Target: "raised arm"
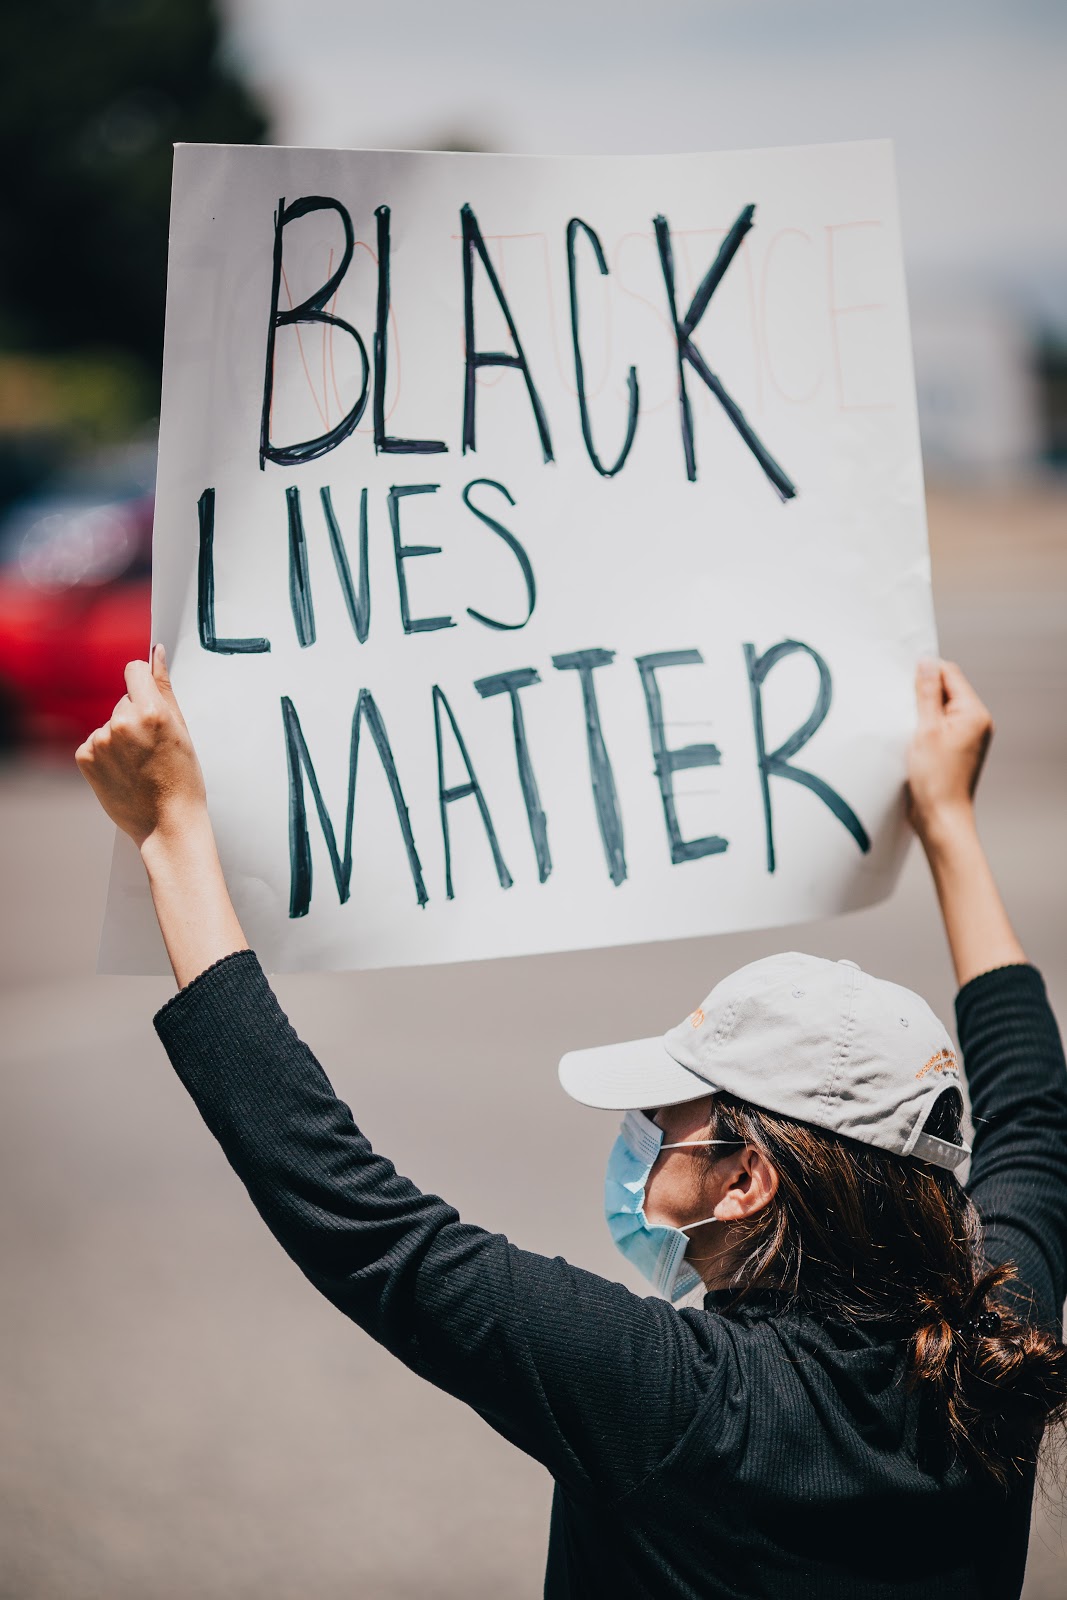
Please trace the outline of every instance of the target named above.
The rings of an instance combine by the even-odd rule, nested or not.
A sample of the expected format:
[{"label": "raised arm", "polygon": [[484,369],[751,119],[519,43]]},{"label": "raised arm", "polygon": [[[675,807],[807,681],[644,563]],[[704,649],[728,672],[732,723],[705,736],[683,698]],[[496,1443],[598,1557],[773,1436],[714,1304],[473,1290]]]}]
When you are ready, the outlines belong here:
[{"label": "raised arm", "polygon": [[955,663],[928,660],[920,663],[917,675],[918,724],[909,755],[908,772],[909,815],[928,859],[940,904],[958,983],[961,987],[984,971],[1027,960],[1012,928],[978,836],[973,797],[993,729],[991,716]]},{"label": "raised arm", "polygon": [[207,807],[205,785],[190,734],[172,690],[163,646],[155,645],[150,663],[133,661],[126,668],[127,693],[117,704],[109,722],[92,733],[75,752],[76,763],[110,817],[137,845],[146,868],[159,924],[178,986],[183,987],[220,958],[249,947],[226,888]]},{"label": "raised arm", "polygon": [[972,799],[992,731],[991,717],[958,667],[950,663],[928,662],[921,665],[917,679],[918,725],[909,758],[909,809],[933,875],[960,989],[956,1001],[958,1031],[967,1077],[975,1130],[968,1188],[983,1220],[986,1257],[992,1266],[1011,1261],[1018,1267],[1020,1291],[1031,1315],[1058,1337],[1067,1289],[1067,1075],[1061,1042],[1040,973],[1029,963],[1012,928],[978,836]]},{"label": "raised arm", "polygon": [[[310,1051],[293,1032],[246,940],[228,897],[207,813],[203,778],[159,653],[152,663],[130,663],[127,692],[110,721],[79,748],[76,761],[110,815],[137,842],[146,865],[161,928],[181,991],[157,1014],[156,1025],[172,1063],[266,1223],[301,1270],[332,1303],[422,1376],[471,1405],[504,1436],[544,1463],[560,1481],[611,1499],[626,1493],[658,1465],[728,1381],[726,1343],[712,1319],[692,1318],[565,1263],[518,1249],[502,1236],[462,1222],[451,1205],[418,1189],[372,1148]],[[658,1405],[645,1404],[648,1371],[661,1375]]]}]

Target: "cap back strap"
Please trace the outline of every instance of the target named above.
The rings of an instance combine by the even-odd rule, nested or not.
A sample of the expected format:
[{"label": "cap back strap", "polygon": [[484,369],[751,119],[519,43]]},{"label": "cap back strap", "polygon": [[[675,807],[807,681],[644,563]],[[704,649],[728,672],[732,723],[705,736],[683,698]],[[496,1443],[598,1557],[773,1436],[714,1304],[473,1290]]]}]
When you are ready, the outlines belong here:
[{"label": "cap back strap", "polygon": [[965,1144],[957,1144],[925,1132],[920,1132],[915,1139],[909,1155],[953,1171],[971,1155],[971,1148]]}]

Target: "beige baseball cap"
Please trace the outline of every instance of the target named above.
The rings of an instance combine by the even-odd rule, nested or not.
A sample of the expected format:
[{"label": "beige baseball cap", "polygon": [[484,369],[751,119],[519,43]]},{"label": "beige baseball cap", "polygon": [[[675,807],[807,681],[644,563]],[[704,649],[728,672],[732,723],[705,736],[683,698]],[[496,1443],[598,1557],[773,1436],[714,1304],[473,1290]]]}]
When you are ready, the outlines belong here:
[{"label": "beige baseball cap", "polygon": [[970,1155],[970,1148],[922,1131],[935,1102],[947,1088],[960,1092],[960,1068],[950,1035],[925,1001],[913,991],[866,973],[850,960],[832,960],[788,951],[750,963],[722,979],[687,1018],[662,1036],[570,1052],[560,1060],[559,1077],[566,1092],[583,1104],[608,1109],[649,1109],[723,1091],[767,1110],[903,1156],[915,1157],[952,1171]]}]

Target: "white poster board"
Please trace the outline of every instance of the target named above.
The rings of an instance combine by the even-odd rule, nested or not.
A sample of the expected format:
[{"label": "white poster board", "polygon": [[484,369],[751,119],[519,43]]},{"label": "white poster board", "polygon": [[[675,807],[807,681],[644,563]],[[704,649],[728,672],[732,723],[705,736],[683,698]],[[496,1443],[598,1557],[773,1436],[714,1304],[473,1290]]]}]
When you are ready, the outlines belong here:
[{"label": "white poster board", "polygon": [[[936,648],[911,357],[891,147],[882,142],[675,157],[574,159],[188,146],[176,149],[154,556],[153,621],[200,754],[226,876],[248,937],[268,969],[359,968],[458,960],[696,935],[811,918],[868,904],[892,890],[908,840],[901,794],[917,657]],[[166,970],[140,861],[118,840],[100,960],[104,971]]]}]

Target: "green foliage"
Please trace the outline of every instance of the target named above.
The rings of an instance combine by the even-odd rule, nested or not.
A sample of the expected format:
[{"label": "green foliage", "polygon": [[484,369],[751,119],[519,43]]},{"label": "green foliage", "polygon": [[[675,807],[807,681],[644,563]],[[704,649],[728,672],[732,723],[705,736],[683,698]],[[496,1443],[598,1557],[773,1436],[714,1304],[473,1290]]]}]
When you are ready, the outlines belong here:
[{"label": "green foliage", "polygon": [[152,380],[158,373],[162,341],[172,143],[177,142],[257,143],[265,133],[264,116],[219,59],[219,27],[212,0],[6,0],[0,75],[0,168],[4,175],[0,229],[0,340],[9,347],[54,351],[109,348],[133,358]]},{"label": "green foliage", "polygon": [[71,353],[42,355],[0,352],[0,434],[12,443],[20,438],[35,442],[52,434],[70,450],[83,451],[128,437],[158,404],[158,385],[152,382],[144,365],[131,355],[114,349],[98,352],[83,348]]}]

